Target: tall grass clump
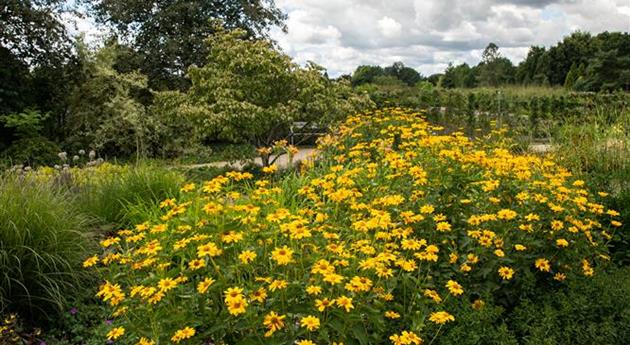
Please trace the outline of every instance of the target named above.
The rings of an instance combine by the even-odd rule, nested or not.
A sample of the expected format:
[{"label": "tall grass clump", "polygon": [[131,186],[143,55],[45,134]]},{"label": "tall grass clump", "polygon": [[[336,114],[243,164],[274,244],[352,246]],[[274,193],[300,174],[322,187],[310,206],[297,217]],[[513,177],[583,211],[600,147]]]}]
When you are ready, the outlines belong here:
[{"label": "tall grass clump", "polygon": [[9,176],[0,178],[0,313],[15,311],[26,317],[49,315],[63,306],[67,296],[81,287],[86,275],[80,264],[90,249],[91,242],[89,232],[85,232],[86,220],[72,205],[66,194],[53,190],[46,185]]},{"label": "tall grass clump", "polygon": [[81,186],[77,198],[78,205],[85,213],[95,219],[97,223],[104,225],[128,226],[164,199],[177,196],[179,192],[179,187],[185,178],[181,174],[162,167],[146,165],[141,165],[136,167],[128,166],[118,170],[88,178],[87,182]]},{"label": "tall grass clump", "polygon": [[[630,202],[630,109],[611,113],[597,108],[595,113],[590,117],[588,122],[580,121],[573,121],[559,127],[555,132],[553,138],[554,154],[565,167],[575,174],[586,179],[600,190],[610,193],[605,200],[608,207],[620,209],[622,222],[627,225],[630,220],[630,211],[627,207]],[[630,264],[630,238],[625,231],[620,231],[616,239],[611,243],[614,260],[619,263]]]}]

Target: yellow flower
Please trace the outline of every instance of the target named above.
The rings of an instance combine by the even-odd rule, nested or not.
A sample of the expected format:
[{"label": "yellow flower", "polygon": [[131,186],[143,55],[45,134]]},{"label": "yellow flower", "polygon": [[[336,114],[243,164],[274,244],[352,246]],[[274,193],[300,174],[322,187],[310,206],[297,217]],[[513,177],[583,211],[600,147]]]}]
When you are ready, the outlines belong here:
[{"label": "yellow flower", "polygon": [[518,214],[514,211],[509,209],[503,209],[497,212],[497,217],[498,219],[509,220],[514,219],[517,215]]},{"label": "yellow flower", "polygon": [[91,257],[86,259],[83,263],[83,267],[86,268],[94,266],[98,261],[99,260],[97,255],[95,255]]},{"label": "yellow flower", "polygon": [[166,292],[176,287],[177,286],[177,282],[171,278],[164,278],[166,279],[161,279],[158,284],[158,286],[162,292]]},{"label": "yellow flower", "polygon": [[480,310],[485,306],[485,302],[479,298],[472,303],[472,308],[476,310]]},{"label": "yellow flower", "polygon": [[556,241],[556,245],[559,247],[567,247],[569,246],[569,242],[565,239],[557,239]]},{"label": "yellow flower", "polygon": [[430,214],[434,212],[435,208],[431,205],[425,205],[420,208],[420,212],[424,214]]},{"label": "yellow flower", "polygon": [[437,292],[437,291],[429,289],[425,289],[424,292],[424,296],[430,298],[436,303],[440,303],[442,300],[442,299]]},{"label": "yellow flower", "polygon": [[498,272],[502,279],[507,280],[508,280],[512,279],[514,272],[514,271],[512,268],[504,266],[503,266],[498,269]]},{"label": "yellow flower", "polygon": [[268,331],[265,333],[265,337],[269,337],[275,332],[284,327],[284,322],[283,320],[287,317],[284,315],[279,315],[272,311],[267,314],[264,318],[263,324],[267,327]]},{"label": "yellow flower", "polygon": [[264,302],[267,296],[267,292],[266,292],[265,288],[259,288],[259,289],[255,291],[250,294],[250,298],[254,301],[256,301],[260,303]]},{"label": "yellow flower", "polygon": [[341,308],[345,309],[346,312],[350,312],[350,310],[354,308],[353,304],[352,303],[352,298],[347,297],[345,296],[341,296],[335,300],[336,305]]},{"label": "yellow flower", "polygon": [[194,190],[196,186],[195,183],[187,183],[189,184],[185,184],[180,190],[182,192],[186,193]]},{"label": "yellow flower", "polygon": [[559,272],[555,274],[554,275],[553,279],[557,281],[564,281],[566,278],[566,274]]},{"label": "yellow flower", "polygon": [[415,333],[407,331],[403,331],[400,335],[395,334],[389,337],[390,341],[395,345],[410,345],[412,344],[417,345],[421,345],[424,341],[418,336]]},{"label": "yellow flower", "polygon": [[171,341],[178,343],[183,340],[188,339],[194,336],[196,332],[194,328],[189,327],[185,327],[185,328],[179,330],[175,332],[175,334],[171,337]]},{"label": "yellow flower", "polygon": [[436,229],[437,231],[446,232],[451,230],[451,224],[450,224],[447,222],[439,222],[438,224],[437,222]]},{"label": "yellow flower", "polygon": [[544,272],[549,272],[551,268],[550,264],[548,260],[544,258],[540,258],[535,261],[535,267]]},{"label": "yellow flower", "polygon": [[122,327],[116,327],[112,329],[107,333],[107,339],[110,340],[115,340],[121,337],[125,333],[125,329]]},{"label": "yellow flower", "polygon": [[455,320],[454,316],[444,311],[440,311],[438,312],[434,312],[430,314],[429,320],[433,322],[433,323],[440,324],[440,325],[450,321],[454,321]]},{"label": "yellow flower", "polygon": [[155,342],[152,340],[148,339],[144,337],[143,337],[134,345],[155,345]]},{"label": "yellow flower", "polygon": [[296,345],[316,345],[313,341],[309,340],[300,340],[296,342]]},{"label": "yellow flower", "polygon": [[272,165],[265,167],[262,168],[262,170],[264,173],[271,174],[277,171],[278,169],[277,165],[273,164]]},{"label": "yellow flower", "polygon": [[331,307],[334,302],[334,301],[329,300],[328,298],[323,298],[325,299],[316,299],[315,304],[318,311],[323,312],[326,310],[324,309]]},{"label": "yellow flower", "polygon": [[446,286],[451,294],[457,296],[462,295],[464,291],[462,286],[458,283],[456,281],[450,280],[449,280],[446,285]]},{"label": "yellow flower", "polygon": [[204,294],[208,289],[215,281],[214,279],[206,277],[203,281],[199,282],[197,286],[197,290],[200,294]]},{"label": "yellow flower", "polygon": [[318,295],[322,292],[322,288],[319,286],[318,286],[311,285],[306,288],[306,292],[310,295]]},{"label": "yellow flower", "polygon": [[206,264],[204,260],[198,259],[194,259],[189,262],[189,268],[192,270],[197,270],[203,268]]},{"label": "yellow flower", "polygon": [[274,280],[273,282],[269,284],[269,289],[272,291],[283,289],[287,287],[288,286],[288,282],[285,280]]},{"label": "yellow flower", "polygon": [[287,247],[288,246],[284,246],[281,248],[277,248],[273,251],[272,252],[272,259],[276,261],[279,265],[286,265],[292,262],[292,258],[293,250]]},{"label": "yellow flower", "polygon": [[244,250],[239,254],[239,258],[243,264],[247,264],[253,261],[256,257],[257,256],[256,253],[250,250]]},{"label": "yellow flower", "polygon": [[392,319],[396,319],[400,318],[400,314],[394,311],[386,311],[384,315],[385,315],[385,317]]},{"label": "yellow flower", "polygon": [[215,243],[209,242],[209,243],[202,245],[197,248],[197,254],[199,258],[202,258],[206,256],[215,257],[221,255],[223,251],[217,247]]},{"label": "yellow flower", "polygon": [[240,298],[242,299],[234,299],[227,302],[228,312],[232,315],[237,316],[246,312],[247,303],[244,299]]},{"label": "yellow flower", "polygon": [[300,321],[301,326],[306,328],[310,331],[312,331],[318,329],[320,325],[320,319],[314,316],[310,315],[309,316],[303,317]]},{"label": "yellow flower", "polygon": [[514,245],[514,249],[517,251],[523,251],[527,249],[524,245],[519,244],[515,244],[517,245]]},{"label": "yellow flower", "polygon": [[243,289],[238,287],[232,287],[224,291],[225,297],[225,301],[227,302],[237,300],[242,300],[243,298]]}]

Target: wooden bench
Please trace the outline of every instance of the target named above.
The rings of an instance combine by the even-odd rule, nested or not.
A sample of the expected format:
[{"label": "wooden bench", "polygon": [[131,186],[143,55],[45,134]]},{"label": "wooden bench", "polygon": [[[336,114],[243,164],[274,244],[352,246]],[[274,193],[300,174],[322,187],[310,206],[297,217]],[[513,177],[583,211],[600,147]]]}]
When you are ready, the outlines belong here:
[{"label": "wooden bench", "polygon": [[309,122],[296,121],[291,124],[290,128],[290,132],[289,136],[291,145],[295,144],[295,136],[301,136],[305,138],[317,136],[322,136],[326,134],[329,128],[324,127],[320,127],[317,123]]}]

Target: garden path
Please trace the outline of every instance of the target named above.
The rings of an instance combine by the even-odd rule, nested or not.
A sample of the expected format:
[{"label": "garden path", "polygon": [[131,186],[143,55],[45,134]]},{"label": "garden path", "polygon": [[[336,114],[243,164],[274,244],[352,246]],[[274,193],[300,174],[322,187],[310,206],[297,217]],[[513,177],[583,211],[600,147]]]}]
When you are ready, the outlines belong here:
[{"label": "garden path", "polygon": [[[253,162],[253,163],[258,165],[262,165],[262,161],[260,157],[258,157],[252,160],[243,160],[231,162],[227,161],[222,161],[216,162],[187,165],[184,167],[191,169],[201,168],[208,167],[212,167],[221,168],[228,167],[232,169],[239,170],[249,163]],[[307,159],[313,156],[317,153],[317,150],[313,148],[299,148],[298,152],[293,156],[293,163]],[[279,168],[285,168],[289,166],[289,157],[286,153],[277,159],[275,163]]]}]

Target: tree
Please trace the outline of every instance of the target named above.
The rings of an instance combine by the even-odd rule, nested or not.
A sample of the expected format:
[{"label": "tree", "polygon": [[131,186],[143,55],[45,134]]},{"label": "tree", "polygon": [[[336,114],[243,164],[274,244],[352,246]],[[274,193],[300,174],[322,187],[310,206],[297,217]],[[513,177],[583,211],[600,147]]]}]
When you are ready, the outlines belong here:
[{"label": "tree", "polygon": [[325,77],[322,68],[312,63],[303,68],[292,62],[290,57],[278,51],[268,40],[247,40],[247,32],[241,29],[227,30],[215,25],[215,34],[208,39],[210,49],[209,62],[201,67],[190,67],[189,74],[192,84],[182,99],[179,92],[171,95],[183,101],[178,107],[178,115],[193,122],[202,136],[226,141],[248,143],[257,147],[270,147],[275,141],[286,137],[290,125],[295,121],[326,124],[339,119],[362,104],[368,104],[367,98],[357,96],[352,93],[349,83],[332,81]]},{"label": "tree", "polygon": [[149,92],[147,88],[147,77],[137,72],[120,73],[113,68],[119,47],[113,43],[96,51],[91,51],[82,44],[77,45],[77,50],[83,66],[82,74],[85,78],[73,90],[68,97],[69,104],[67,130],[71,135],[66,139],[66,143],[81,148],[92,148],[100,150],[104,154],[109,154],[117,156],[129,156],[134,154],[138,157],[149,150],[149,139],[153,126],[152,119],[147,116],[146,107],[137,99],[141,94]]},{"label": "tree", "polygon": [[445,71],[441,82],[441,86],[445,88],[469,88],[475,86],[475,76],[474,71],[469,65],[465,63],[455,66],[450,62],[449,65]]},{"label": "tree", "polygon": [[603,91],[630,90],[630,55],[626,54],[620,54],[616,48],[611,50],[598,52],[594,58],[590,62],[586,70],[584,79],[576,86],[579,90],[594,91],[605,90]]},{"label": "tree", "polygon": [[16,57],[30,66],[52,64],[58,63],[71,55],[71,47],[70,40],[64,26],[60,20],[61,12],[65,4],[64,0],[42,0],[14,1],[4,1],[0,5],[0,47],[9,51]]},{"label": "tree", "polygon": [[[0,2],[0,149],[11,145],[12,140],[16,138],[15,128],[6,127],[6,122],[1,119],[9,114],[26,113],[30,111],[39,111],[51,114],[43,125],[42,131],[52,137],[57,135],[58,124],[62,113],[64,98],[68,87],[72,85],[72,76],[69,72],[73,65],[73,54],[70,39],[60,19],[63,12],[70,9],[64,0],[40,0],[22,1],[13,0]],[[48,84],[49,80],[54,80],[54,85]]]},{"label": "tree", "polygon": [[131,43],[137,57],[138,66],[149,78],[149,85],[154,89],[160,90],[169,89],[186,89],[189,84],[185,77],[186,70],[192,65],[204,65],[208,54],[208,47],[203,40],[214,32],[208,20],[221,19],[227,28],[240,28],[246,31],[248,37],[264,37],[271,26],[281,26],[286,16],[275,6],[274,0],[241,0],[237,1],[213,0],[82,0],[94,8],[100,22],[113,25],[117,34],[126,41]]},{"label": "tree", "polygon": [[531,46],[525,59],[518,66],[516,72],[516,82],[527,85],[532,84],[540,84],[546,77],[549,72],[549,61],[546,49],[543,47],[535,46]]},{"label": "tree", "polygon": [[484,50],[482,54],[482,60],[481,62],[486,64],[490,64],[494,62],[499,58],[501,57],[500,53],[499,52],[499,47],[494,43],[492,42],[488,44],[488,45]]},{"label": "tree", "polygon": [[372,83],[376,77],[384,75],[383,67],[378,66],[362,65],[358,66],[352,75],[351,81],[353,86],[357,86],[368,83]]},{"label": "tree", "polygon": [[392,66],[386,67],[383,71],[383,75],[387,76],[391,76],[395,77],[403,82],[409,86],[413,86],[418,82],[422,80],[422,76],[416,71],[412,68],[406,66],[401,62],[395,62]]},{"label": "tree", "polygon": [[576,31],[565,38],[555,46],[552,46],[547,53],[549,57],[549,69],[547,75],[551,85],[563,85],[571,67],[575,63],[576,65],[587,64],[589,60],[593,58],[598,49],[596,42],[590,34],[586,32]]},{"label": "tree", "polygon": [[501,56],[498,50],[498,46],[491,42],[485,49],[482,55],[482,61],[477,67],[479,71],[479,76],[478,76],[480,85],[487,86],[496,87],[513,81],[515,71],[511,61],[508,59]]}]

